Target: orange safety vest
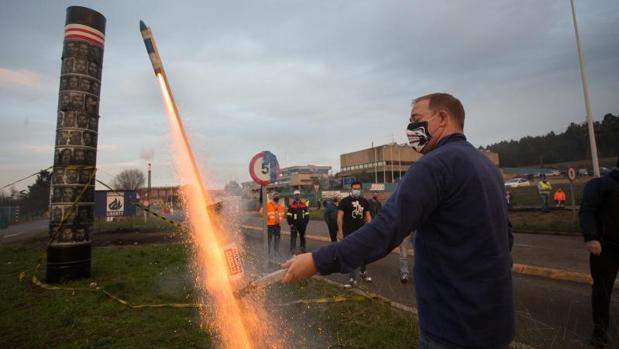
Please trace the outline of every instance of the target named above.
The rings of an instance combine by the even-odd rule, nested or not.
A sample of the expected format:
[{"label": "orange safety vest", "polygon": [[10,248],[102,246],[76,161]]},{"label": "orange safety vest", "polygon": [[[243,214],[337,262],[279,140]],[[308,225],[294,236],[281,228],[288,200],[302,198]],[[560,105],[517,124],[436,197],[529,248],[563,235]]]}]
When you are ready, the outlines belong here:
[{"label": "orange safety vest", "polygon": [[566,197],[565,192],[561,191],[556,191],[554,195],[554,200],[557,201],[565,201],[566,199]]},{"label": "orange safety vest", "polygon": [[284,206],[282,203],[275,204],[271,199],[267,204],[267,225],[281,225],[284,220],[285,215],[285,211]]}]

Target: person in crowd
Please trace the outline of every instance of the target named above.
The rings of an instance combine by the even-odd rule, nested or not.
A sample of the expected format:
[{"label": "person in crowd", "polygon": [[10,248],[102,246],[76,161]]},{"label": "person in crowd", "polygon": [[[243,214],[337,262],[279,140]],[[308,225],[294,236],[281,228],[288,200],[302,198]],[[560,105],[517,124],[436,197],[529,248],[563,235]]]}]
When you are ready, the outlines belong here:
[{"label": "person in crowd", "polygon": [[305,233],[309,220],[309,210],[307,204],[301,198],[301,194],[299,190],[293,191],[294,199],[288,204],[287,221],[290,227],[290,254],[293,255],[297,253],[296,244],[297,234],[299,237],[299,246],[301,253],[306,253],[306,242]]},{"label": "person in crowd", "polygon": [[554,194],[553,198],[557,207],[559,208],[564,207],[564,204],[566,199],[566,195],[564,191],[563,191],[561,187],[559,187],[557,191]]},{"label": "person in crowd", "polygon": [[549,212],[548,203],[551,191],[552,191],[552,186],[543,173],[541,176],[540,182],[539,180],[537,187],[541,202],[541,208],[543,212]]},{"label": "person in crowd", "polygon": [[337,233],[338,229],[337,220],[338,210],[339,198],[340,197],[336,196],[330,200],[325,200],[324,206],[325,208],[323,217],[328,229],[329,234],[331,242],[337,242]]},{"label": "person in crowd", "polygon": [[416,230],[414,274],[420,334],[419,348],[504,348],[513,340],[515,331],[511,252],[513,237],[509,220],[502,175],[494,164],[465,138],[463,132],[465,113],[461,102],[450,94],[435,93],[414,99],[407,131],[410,146],[425,156],[408,169],[395,191],[374,219],[340,241],[321,247],[313,252],[294,256],[281,266],[287,269],[282,282],[287,283],[304,279],[318,273],[325,275],[337,272],[349,272],[360,266],[385,257],[412,232]]},{"label": "person in crowd", "polygon": [[280,197],[278,192],[274,192],[271,199],[267,203],[267,221],[268,243],[268,253],[269,257],[279,257],[279,249],[281,234],[281,224],[283,223],[285,215],[285,209],[283,203],[280,202]]},{"label": "person in crowd", "polygon": [[513,196],[511,192],[512,191],[507,190],[506,193],[505,197],[506,203],[508,207],[508,209],[511,209],[512,207]]},{"label": "person in crowd", "polygon": [[[338,238],[341,240],[352,234],[367,223],[371,222],[370,203],[362,196],[362,186],[361,182],[355,182],[351,184],[351,190],[349,196],[341,200],[338,206],[338,214],[337,218],[338,228]],[[372,282],[372,278],[367,272],[365,263],[361,263],[358,269],[351,270],[349,273],[348,281],[344,286],[348,288],[354,287],[357,283],[357,276],[360,270],[362,280],[366,282]]]},{"label": "person in crowd", "polygon": [[609,311],[611,296],[619,267],[619,158],[615,168],[605,176],[591,179],[584,187],[579,213],[581,231],[584,235],[585,247],[590,254],[590,270],[593,281],[592,290],[592,311],[594,328],[591,340],[592,345],[601,349],[608,343]]},{"label": "person in crowd", "polygon": [[374,194],[369,202],[370,204],[370,211],[372,218],[376,217],[376,216],[382,207],[382,205],[378,198],[376,194]]},{"label": "person in crowd", "polygon": [[399,247],[399,260],[400,282],[405,285],[409,279],[409,250],[408,252],[409,247],[414,248],[414,232],[407,237],[403,240]]}]

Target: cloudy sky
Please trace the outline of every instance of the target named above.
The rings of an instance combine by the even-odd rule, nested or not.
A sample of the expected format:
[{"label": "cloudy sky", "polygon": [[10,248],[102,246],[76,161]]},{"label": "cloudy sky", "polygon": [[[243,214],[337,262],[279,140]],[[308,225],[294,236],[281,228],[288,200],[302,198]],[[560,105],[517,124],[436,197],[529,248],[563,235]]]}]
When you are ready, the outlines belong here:
[{"label": "cloudy sky", "polygon": [[[107,181],[124,168],[146,168],[146,158],[153,158],[153,185],[168,185],[176,183],[165,115],[159,90],[139,32],[140,18],[153,29],[176,99],[197,155],[204,165],[211,186],[220,187],[229,180],[247,181],[248,160],[260,150],[270,150],[278,156],[281,166],[312,164],[330,165],[339,170],[339,154],[390,141],[404,142],[410,102],[415,96],[443,90],[461,98],[467,113],[465,132],[472,143],[477,145],[564,130],[572,122],[583,122],[585,112],[569,1],[491,1],[390,1],[106,1],[1,1],[0,19],[0,186],[52,164],[61,55],[66,6],[79,5],[93,8],[107,17],[106,43],[103,70],[99,133],[98,178]],[[594,119],[619,111],[619,2],[615,0],[576,0],[576,8],[587,67]]]}]

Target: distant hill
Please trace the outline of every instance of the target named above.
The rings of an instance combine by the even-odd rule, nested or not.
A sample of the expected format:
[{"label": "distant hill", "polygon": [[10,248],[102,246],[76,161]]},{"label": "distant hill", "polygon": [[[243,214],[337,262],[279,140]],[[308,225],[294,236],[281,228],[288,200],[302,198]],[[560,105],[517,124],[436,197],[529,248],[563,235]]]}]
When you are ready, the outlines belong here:
[{"label": "distant hill", "polygon": [[[499,153],[500,167],[544,166],[544,164],[570,162],[591,159],[588,133],[586,123],[579,124],[571,123],[563,133],[556,134],[551,132],[543,136],[524,137],[519,140],[503,141],[481,148]],[[599,157],[617,158],[619,154],[619,115],[609,114],[604,115],[602,122],[594,122]]]}]

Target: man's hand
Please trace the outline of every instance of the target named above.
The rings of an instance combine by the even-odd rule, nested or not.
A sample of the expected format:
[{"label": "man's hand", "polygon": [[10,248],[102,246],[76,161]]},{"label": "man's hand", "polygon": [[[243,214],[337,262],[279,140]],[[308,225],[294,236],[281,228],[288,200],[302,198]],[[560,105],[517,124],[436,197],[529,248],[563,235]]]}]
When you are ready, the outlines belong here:
[{"label": "man's hand", "polygon": [[343,234],[343,232],[342,231],[338,231],[337,236],[337,240],[340,241],[344,239]]},{"label": "man's hand", "polygon": [[602,251],[602,247],[599,241],[597,240],[592,240],[585,243],[585,248],[591,253],[597,256],[599,256],[600,255]]},{"label": "man's hand", "polygon": [[281,266],[287,270],[282,280],[283,283],[287,283],[299,281],[308,278],[317,273],[317,269],[314,263],[313,258],[311,253],[306,253],[294,256],[290,259],[281,265]]}]

